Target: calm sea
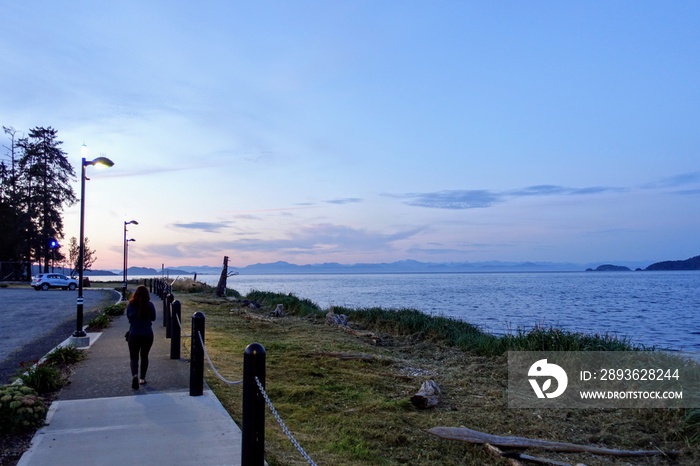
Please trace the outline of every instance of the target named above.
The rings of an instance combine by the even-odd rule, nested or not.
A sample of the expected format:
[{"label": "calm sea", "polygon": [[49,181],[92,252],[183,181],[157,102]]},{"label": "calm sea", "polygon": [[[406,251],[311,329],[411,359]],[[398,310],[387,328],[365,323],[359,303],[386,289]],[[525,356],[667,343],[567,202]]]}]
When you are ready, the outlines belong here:
[{"label": "calm sea", "polygon": [[[292,293],[301,298],[307,298],[324,308],[335,305],[357,308],[375,307],[416,309],[431,315],[449,316],[475,324],[492,333],[503,334],[522,328],[529,329],[536,325],[552,326],[572,331],[617,335],[643,345],[700,353],[700,272],[554,272],[547,273],[366,274],[239,275],[228,278],[228,287],[245,294],[252,290]],[[198,276],[199,280],[214,285],[218,283],[218,276]]]}]

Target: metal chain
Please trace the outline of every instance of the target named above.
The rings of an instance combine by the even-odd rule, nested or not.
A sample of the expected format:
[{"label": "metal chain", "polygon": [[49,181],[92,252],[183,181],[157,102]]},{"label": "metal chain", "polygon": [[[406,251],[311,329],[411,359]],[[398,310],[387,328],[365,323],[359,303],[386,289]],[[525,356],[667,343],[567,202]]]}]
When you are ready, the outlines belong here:
[{"label": "metal chain", "polygon": [[283,431],[287,436],[290,440],[294,446],[309,464],[313,466],[317,466],[316,464],[304,450],[296,440],[274,407],[271,401],[262,384],[257,376],[255,376],[255,380],[257,385],[267,404],[270,410],[276,419]]},{"label": "metal chain", "polygon": [[197,332],[200,341],[205,355],[208,362],[212,370],[219,379],[223,382],[229,385],[237,385],[242,383],[242,380],[233,382],[225,378],[217,371],[212,362],[206,350],[202,336],[201,332]]}]

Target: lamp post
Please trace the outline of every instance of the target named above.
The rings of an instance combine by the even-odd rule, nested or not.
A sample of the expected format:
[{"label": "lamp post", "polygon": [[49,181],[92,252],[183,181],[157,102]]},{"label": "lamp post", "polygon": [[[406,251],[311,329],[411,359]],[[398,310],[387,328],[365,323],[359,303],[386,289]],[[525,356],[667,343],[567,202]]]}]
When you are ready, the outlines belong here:
[{"label": "lamp post", "polygon": [[52,274],[55,270],[54,271],[55,261],[55,253],[56,249],[60,247],[59,243],[57,242],[55,238],[51,238],[49,242],[49,247],[51,251],[51,270]]},{"label": "lamp post", "polygon": [[138,225],[138,223],[135,219],[130,221],[124,221],[124,234],[123,238],[124,242],[124,248],[123,271],[122,300],[126,300],[127,282],[127,268],[128,246],[128,241],[136,241],[133,239],[128,240],[126,235],[127,231],[127,225],[131,224]]},{"label": "lamp post", "polygon": [[[100,156],[91,161],[87,161],[85,157],[82,158],[81,169],[81,185],[80,228],[79,247],[78,268],[79,276],[77,306],[77,313],[76,330],[72,336],[73,343],[78,347],[89,346],[89,338],[83,330],[83,307],[84,303],[83,292],[84,247],[84,221],[85,197],[86,167],[94,165],[110,167],[115,164],[108,158]],[[83,144],[81,151],[84,155],[87,150],[86,144]]]}]

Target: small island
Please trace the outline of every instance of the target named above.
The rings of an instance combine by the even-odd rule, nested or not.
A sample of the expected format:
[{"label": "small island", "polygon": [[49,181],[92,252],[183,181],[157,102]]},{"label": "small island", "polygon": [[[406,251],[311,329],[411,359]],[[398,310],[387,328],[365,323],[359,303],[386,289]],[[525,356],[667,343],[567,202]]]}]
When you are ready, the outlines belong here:
[{"label": "small island", "polygon": [[685,260],[665,261],[654,263],[649,266],[644,270],[651,271],[677,271],[700,270],[700,255]]}]

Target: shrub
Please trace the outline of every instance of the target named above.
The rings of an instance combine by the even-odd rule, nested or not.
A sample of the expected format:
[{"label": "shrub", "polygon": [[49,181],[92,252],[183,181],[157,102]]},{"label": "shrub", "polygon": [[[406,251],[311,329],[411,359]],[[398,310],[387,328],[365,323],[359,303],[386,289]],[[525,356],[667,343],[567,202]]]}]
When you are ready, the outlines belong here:
[{"label": "shrub", "polygon": [[126,300],[118,303],[109,305],[104,308],[104,314],[111,316],[120,316],[124,314],[127,303]]},{"label": "shrub", "polygon": [[104,314],[99,314],[88,322],[87,324],[89,328],[96,330],[107,328],[111,323],[111,319],[108,315]]},{"label": "shrub", "polygon": [[0,388],[0,432],[19,432],[43,426],[47,411],[47,407],[44,403],[43,398],[39,397],[36,391],[30,387],[19,385],[5,385]]},{"label": "shrub", "polygon": [[85,355],[83,351],[78,349],[74,346],[68,346],[58,347],[46,356],[45,363],[57,366],[77,363],[83,359]]},{"label": "shrub", "polygon": [[[60,370],[56,367],[49,364],[42,363],[34,365],[18,376],[26,386],[35,390],[40,394],[51,392],[60,389],[65,383]],[[24,369],[24,362],[20,365]]]},{"label": "shrub", "polygon": [[283,304],[284,310],[286,314],[299,316],[316,315],[326,314],[321,311],[319,306],[309,299],[300,299],[291,293],[287,294],[269,292],[265,292],[253,290],[246,297],[247,300],[259,302],[263,307],[274,309],[277,304]]},{"label": "shrub", "polygon": [[175,291],[191,293],[204,292],[213,290],[212,287],[204,283],[196,281],[190,278],[178,278],[173,282],[172,287],[172,291],[177,292]]}]

